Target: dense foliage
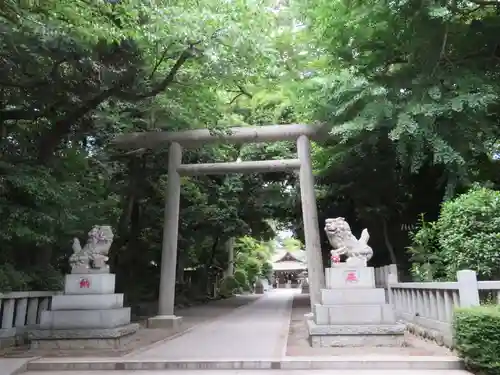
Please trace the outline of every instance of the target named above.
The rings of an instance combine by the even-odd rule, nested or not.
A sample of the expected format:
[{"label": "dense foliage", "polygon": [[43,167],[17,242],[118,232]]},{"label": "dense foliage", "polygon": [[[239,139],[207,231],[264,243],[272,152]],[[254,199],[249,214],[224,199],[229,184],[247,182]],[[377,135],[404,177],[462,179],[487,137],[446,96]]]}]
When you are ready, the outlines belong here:
[{"label": "dense foliage", "polygon": [[428,280],[444,278],[450,280],[455,280],[457,271],[464,269],[471,269],[475,271],[480,279],[487,280],[492,279],[497,280],[500,276],[500,254],[498,250],[500,246],[500,192],[481,187],[474,187],[470,191],[444,203],[437,221],[429,223],[423,221],[422,226],[413,237],[413,245],[409,248],[412,255],[414,276],[419,279]]},{"label": "dense foliage", "polygon": [[500,374],[500,363],[498,359],[500,355],[500,308],[497,306],[483,306],[471,308],[455,310],[453,326],[455,342],[454,346],[460,356],[464,361],[467,368],[475,373],[487,375],[496,375]]},{"label": "dense foliage", "polygon": [[[284,66],[277,23],[284,31],[287,27],[265,2],[161,2],[141,3],[122,1],[112,3],[77,1],[18,2],[9,1],[0,7],[0,172],[0,238],[2,242],[0,280],[0,289],[59,288],[61,282],[48,276],[52,266],[64,272],[73,236],[85,241],[87,231],[95,224],[111,224],[116,232],[111,254],[111,264],[118,277],[119,288],[126,289],[128,298],[156,298],[158,282],[166,180],[166,150],[121,152],[108,148],[109,141],[122,132],[153,130],[173,130],[201,127],[219,128],[235,123],[286,122],[276,104],[264,98],[254,102],[252,92],[279,78]],[[178,280],[182,291],[187,269],[201,294],[209,291],[228,262],[224,243],[230,238],[250,235],[260,241],[273,238],[275,230],[268,220],[291,216],[287,213],[293,201],[286,189],[295,177],[275,174],[264,176],[195,177],[183,179]],[[289,144],[207,147],[185,152],[184,162],[210,162],[278,158],[291,152]],[[261,259],[249,267],[260,272]]]},{"label": "dense foliage", "polygon": [[358,233],[367,226],[372,236],[371,243],[376,249],[374,263],[396,262],[404,268],[408,259],[405,250],[409,243],[409,232],[417,226],[422,213],[429,222],[437,218],[441,202],[456,195],[475,182],[498,186],[499,166],[495,159],[498,135],[498,102],[500,87],[498,71],[500,52],[496,35],[500,29],[500,17],[493,3],[485,1],[368,1],[328,0],[295,2],[303,23],[303,38],[314,42],[304,47],[303,62],[308,76],[296,88],[299,98],[296,110],[302,116],[329,124],[331,137],[314,151],[321,184],[320,220],[330,216],[344,216]]},{"label": "dense foliage", "polygon": [[[421,218],[430,223],[438,219],[441,203],[477,183],[498,188],[500,169],[496,160],[500,87],[498,36],[500,17],[488,1],[394,1],[307,0],[279,1],[127,1],[48,0],[43,2],[4,1],[0,8],[0,240],[0,289],[59,288],[73,236],[83,240],[93,224],[112,224],[116,234],[110,259],[120,287],[131,300],[157,298],[168,149],[133,149],[125,151],[110,147],[110,141],[120,134],[141,131],[178,130],[205,127],[217,132],[230,126],[323,122],[328,132],[313,148],[321,229],[325,217],[344,216],[356,235],[367,226],[375,253],[374,264],[398,263],[402,269],[410,264],[406,249]],[[303,237],[297,175],[273,172],[265,175],[183,177],[179,234],[178,294],[190,295],[212,293],[228,265],[227,240],[236,237],[235,282],[242,287],[269,273],[270,241],[282,227],[291,227],[301,241]],[[291,158],[296,152],[293,143],[281,142],[274,144],[206,146],[185,151],[184,163]],[[413,263],[431,264],[437,248],[459,249],[457,236],[444,243],[434,235],[435,224],[412,238],[424,255]],[[453,269],[443,268],[421,272],[426,277],[444,277]],[[476,253],[473,247],[495,245],[470,239],[467,252]],[[466,266],[467,258],[462,258],[453,268]],[[300,242],[287,241],[290,249],[300,247]],[[440,219],[439,230],[446,230],[446,222]],[[483,269],[485,277],[498,271]],[[329,245],[323,236],[325,254]],[[227,290],[236,285],[229,279]]]}]

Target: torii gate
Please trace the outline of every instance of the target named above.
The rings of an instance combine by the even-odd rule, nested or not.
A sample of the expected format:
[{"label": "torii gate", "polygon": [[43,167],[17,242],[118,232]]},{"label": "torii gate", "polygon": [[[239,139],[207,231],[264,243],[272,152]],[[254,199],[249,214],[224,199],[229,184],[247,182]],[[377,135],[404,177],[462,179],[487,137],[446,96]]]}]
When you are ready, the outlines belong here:
[{"label": "torii gate", "polygon": [[[307,260],[311,306],[320,302],[320,292],[325,284],[321,248],[310,146],[310,140],[324,136],[323,125],[290,124],[288,125],[274,125],[255,127],[237,127],[229,129],[229,134],[211,134],[208,129],[202,129],[172,132],[145,132],[126,134],[116,137],[112,143],[119,149],[142,148],[152,149],[169,143],[168,177],[165,210],[162,249],[158,315],[148,320],[148,326],[154,328],[178,328],[183,318],[174,315],[174,310],[180,195],[181,183],[180,176],[189,176],[215,174],[291,171],[299,170],[299,178]],[[297,158],[284,160],[249,161],[205,164],[182,164],[182,148],[197,147],[210,143],[227,143],[236,144],[240,143],[273,142],[279,141],[297,141]]]}]

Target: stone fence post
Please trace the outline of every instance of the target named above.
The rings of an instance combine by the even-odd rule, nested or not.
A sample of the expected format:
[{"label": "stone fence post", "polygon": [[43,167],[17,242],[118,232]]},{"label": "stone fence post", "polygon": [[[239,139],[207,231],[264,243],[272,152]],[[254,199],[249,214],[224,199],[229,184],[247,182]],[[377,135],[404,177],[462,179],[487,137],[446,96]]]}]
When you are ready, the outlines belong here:
[{"label": "stone fence post", "polygon": [[462,270],[457,272],[457,277],[459,293],[459,303],[460,307],[466,307],[479,306],[480,304],[478,285],[476,274],[476,272],[471,270]]},{"label": "stone fence post", "polygon": [[397,273],[389,273],[387,277],[387,297],[388,303],[395,307],[395,303],[394,298],[392,291],[391,285],[399,283],[398,282],[398,278]]}]

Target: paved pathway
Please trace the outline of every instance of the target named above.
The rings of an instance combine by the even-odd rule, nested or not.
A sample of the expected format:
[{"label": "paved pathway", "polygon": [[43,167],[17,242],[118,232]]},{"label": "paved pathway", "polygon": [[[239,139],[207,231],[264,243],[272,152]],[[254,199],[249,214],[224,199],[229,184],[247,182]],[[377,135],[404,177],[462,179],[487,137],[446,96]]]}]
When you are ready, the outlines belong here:
[{"label": "paved pathway", "polygon": [[226,315],[162,343],[158,343],[144,351],[140,351],[127,355],[127,359],[196,360],[233,359],[280,359],[285,353],[293,295],[298,291],[293,289],[279,289],[268,293],[257,301],[241,307]]}]

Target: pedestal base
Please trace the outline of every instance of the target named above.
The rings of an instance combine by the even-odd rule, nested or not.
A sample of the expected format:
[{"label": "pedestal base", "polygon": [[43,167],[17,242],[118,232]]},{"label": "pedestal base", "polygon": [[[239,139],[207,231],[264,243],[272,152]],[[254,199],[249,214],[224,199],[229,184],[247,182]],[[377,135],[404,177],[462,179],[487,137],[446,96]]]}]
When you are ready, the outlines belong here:
[{"label": "pedestal base", "polygon": [[153,329],[157,328],[166,329],[170,329],[176,332],[179,331],[182,325],[182,317],[173,315],[159,315],[148,319],[147,327]]},{"label": "pedestal base", "polygon": [[375,347],[379,346],[398,347],[405,345],[404,332],[405,328],[405,324],[371,325],[318,325],[312,320],[307,320],[306,322],[309,332],[311,347]]},{"label": "pedestal base", "polygon": [[78,349],[119,349],[133,338],[133,334],[139,329],[139,325],[134,323],[114,328],[102,329],[76,329],[46,330],[42,329],[29,331],[29,335],[30,345],[31,349],[63,349],[67,350]]},{"label": "pedestal base", "polygon": [[124,308],[93,310],[59,310],[43,311],[41,315],[40,326],[41,329],[63,330],[72,329],[104,329],[120,327],[129,324],[131,320],[131,310],[129,306]]}]

